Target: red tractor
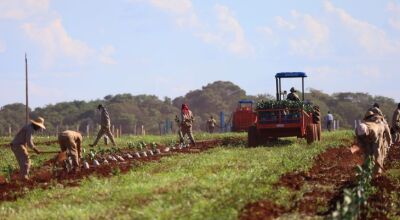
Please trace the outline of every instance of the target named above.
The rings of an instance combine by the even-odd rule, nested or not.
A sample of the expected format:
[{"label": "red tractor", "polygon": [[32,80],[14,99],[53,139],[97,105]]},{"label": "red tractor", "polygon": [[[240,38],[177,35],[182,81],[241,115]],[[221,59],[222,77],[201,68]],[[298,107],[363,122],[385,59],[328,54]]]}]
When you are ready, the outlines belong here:
[{"label": "red tractor", "polygon": [[[313,124],[313,112],[311,106],[304,104],[304,79],[307,75],[302,72],[285,72],[283,73],[277,73],[275,77],[276,79],[276,95],[277,101],[271,101],[264,106],[260,105],[264,103],[258,103],[256,110],[256,116],[257,114],[256,122],[248,129],[248,146],[253,147],[274,139],[281,137],[291,137],[306,138],[308,143],[311,143],[320,138],[320,129],[318,129],[319,124]],[[286,92],[282,93],[281,86],[281,78],[302,78],[302,93],[301,98],[303,101],[294,101],[284,100],[282,96],[286,96]]]},{"label": "red tractor", "polygon": [[253,125],[256,121],[257,116],[253,109],[254,100],[240,100],[238,103],[238,107],[232,115],[232,131],[236,132],[247,131],[249,127]]}]

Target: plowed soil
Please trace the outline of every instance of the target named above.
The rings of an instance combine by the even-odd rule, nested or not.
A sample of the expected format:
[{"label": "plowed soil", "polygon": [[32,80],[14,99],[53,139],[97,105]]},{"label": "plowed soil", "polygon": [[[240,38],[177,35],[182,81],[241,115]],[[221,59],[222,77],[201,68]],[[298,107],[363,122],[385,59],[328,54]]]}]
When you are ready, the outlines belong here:
[{"label": "plowed soil", "polygon": [[351,148],[347,147],[341,147],[337,148],[331,148],[317,156],[311,169],[306,172],[294,172],[283,175],[276,186],[283,186],[295,191],[301,190],[307,184],[307,190],[300,199],[293,198],[295,201],[291,207],[287,208],[283,208],[267,200],[249,204],[245,206],[240,216],[241,220],[256,219],[269,219],[278,217],[281,215],[295,212],[310,216],[327,216],[334,208],[336,203],[341,197],[343,189],[349,187],[355,179],[355,167],[362,164],[363,160],[363,154],[359,152],[352,153]]},{"label": "plowed soil", "polygon": [[[368,210],[364,210],[363,215],[360,217],[363,219],[392,219],[395,217],[399,218],[400,214],[400,185],[399,172],[397,177],[389,177],[385,175],[385,174],[374,179],[373,180],[373,185],[376,189],[376,192],[369,198],[368,203]],[[399,171],[400,171],[400,146],[396,145],[391,147],[389,151],[388,156],[385,162],[385,170],[393,169]]]},{"label": "plowed soil", "polygon": [[[109,177],[116,174],[128,172],[132,167],[140,165],[140,164],[152,161],[159,161],[162,157],[174,155],[181,153],[186,153],[190,154],[195,153],[199,153],[215,147],[219,145],[237,145],[244,141],[241,139],[225,139],[223,140],[217,140],[201,141],[197,142],[196,146],[194,147],[170,150],[169,152],[165,152],[160,155],[156,155],[145,157],[129,159],[125,158],[125,162],[111,162],[107,165],[102,165],[98,167],[91,167],[88,169],[82,169],[76,173],[69,173],[63,170],[54,171],[53,168],[54,161],[51,160],[44,163],[45,165],[39,168],[31,170],[31,180],[22,182],[18,180],[18,171],[15,171],[12,175],[12,179],[9,183],[5,182],[5,178],[0,175],[0,202],[5,201],[11,201],[23,196],[28,191],[37,188],[47,189],[56,183],[61,184],[67,187],[75,186],[79,186],[81,180],[88,176],[93,175],[100,177]],[[164,149],[166,146],[159,146],[160,149]],[[129,150],[124,150],[125,153],[129,152]]]}]

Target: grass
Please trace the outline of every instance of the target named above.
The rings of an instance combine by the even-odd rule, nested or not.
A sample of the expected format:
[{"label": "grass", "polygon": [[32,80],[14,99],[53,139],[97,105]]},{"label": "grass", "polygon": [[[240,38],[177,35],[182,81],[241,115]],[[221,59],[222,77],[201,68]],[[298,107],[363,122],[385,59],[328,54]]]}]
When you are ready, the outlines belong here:
[{"label": "grass", "polygon": [[277,188],[273,186],[282,174],[295,170],[306,170],[312,165],[313,158],[327,148],[341,145],[344,141],[352,138],[352,131],[342,131],[333,133],[323,133],[324,142],[307,145],[304,140],[288,139],[285,145],[277,147],[261,147],[255,148],[233,147],[221,147],[199,154],[179,155],[172,157],[166,157],[158,162],[149,163],[138,166],[126,174],[118,174],[111,178],[101,178],[93,177],[83,180],[80,187],[66,188],[56,185],[53,189],[47,190],[36,189],[28,193],[25,197],[13,202],[5,202],[1,204],[0,211],[1,218],[8,219],[153,219],[237,219],[241,209],[249,202],[266,199],[287,207],[291,206],[293,193],[282,186]]},{"label": "grass", "polygon": [[[162,136],[149,135],[145,136],[123,136],[119,138],[115,138],[116,144],[122,148],[126,148],[128,142],[133,143],[138,143],[142,141],[146,143],[150,143],[154,142],[162,144],[168,144],[172,142],[178,142],[178,138],[177,135],[168,135]],[[18,165],[13,153],[9,147],[0,147],[0,175],[5,175],[7,167],[10,166],[14,169],[18,169]],[[205,133],[195,133],[195,140],[221,139],[231,137],[245,137],[247,133],[217,133],[213,134]],[[34,143],[40,143],[35,145],[43,151],[56,151],[60,149],[57,143],[49,146],[45,145],[39,145],[47,141],[55,141],[58,139],[55,137],[50,137],[34,136]],[[31,151],[30,156],[32,164],[32,167],[37,167],[42,165],[42,163],[50,159],[56,155],[54,154],[44,154],[38,155]],[[88,145],[92,143],[95,137],[85,138],[84,136],[83,141],[84,139],[83,148],[85,149],[89,149]],[[0,141],[3,143],[9,143],[13,140],[9,137],[0,137]],[[104,144],[103,140],[101,139],[98,145],[99,148],[107,148]],[[112,146],[110,142],[108,146]]]}]

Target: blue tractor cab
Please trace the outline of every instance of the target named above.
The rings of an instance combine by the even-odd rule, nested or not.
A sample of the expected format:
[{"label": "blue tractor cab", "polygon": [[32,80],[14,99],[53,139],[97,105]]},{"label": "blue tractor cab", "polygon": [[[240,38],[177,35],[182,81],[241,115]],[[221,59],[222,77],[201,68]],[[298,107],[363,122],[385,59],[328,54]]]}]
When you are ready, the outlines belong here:
[{"label": "blue tractor cab", "polygon": [[306,73],[302,72],[280,72],[275,75],[276,81],[276,97],[278,101],[280,100],[287,95],[286,93],[282,92],[281,83],[281,79],[284,78],[302,78],[302,99],[304,102],[304,78],[307,77]]}]

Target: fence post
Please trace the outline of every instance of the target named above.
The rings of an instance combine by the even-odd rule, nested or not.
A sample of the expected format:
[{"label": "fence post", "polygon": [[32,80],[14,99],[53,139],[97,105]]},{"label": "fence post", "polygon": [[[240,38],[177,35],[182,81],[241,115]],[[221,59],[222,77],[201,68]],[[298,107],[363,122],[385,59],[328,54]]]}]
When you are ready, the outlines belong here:
[{"label": "fence post", "polygon": [[90,127],[89,123],[86,127],[86,133],[87,137],[90,137]]},{"label": "fence post", "polygon": [[220,126],[221,132],[224,132],[224,126],[225,128],[224,123],[224,112],[220,112]]},{"label": "fence post", "polygon": [[135,123],[134,128],[133,135],[137,135],[137,123]]}]

